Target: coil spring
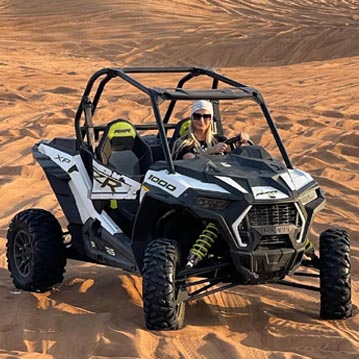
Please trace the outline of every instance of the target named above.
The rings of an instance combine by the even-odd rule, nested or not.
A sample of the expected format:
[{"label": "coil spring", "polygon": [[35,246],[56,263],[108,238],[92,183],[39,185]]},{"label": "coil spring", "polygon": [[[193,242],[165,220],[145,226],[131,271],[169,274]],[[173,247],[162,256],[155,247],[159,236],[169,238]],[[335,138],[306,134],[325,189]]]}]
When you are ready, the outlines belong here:
[{"label": "coil spring", "polygon": [[314,255],[315,250],[314,247],[313,243],[310,241],[308,237],[306,239],[305,246],[305,250],[304,254],[309,257],[312,257],[310,256]]},{"label": "coil spring", "polygon": [[219,232],[215,224],[211,223],[208,223],[208,224],[199,237],[195,242],[191,249],[191,252],[195,254],[200,258],[203,259],[207,254],[209,250],[214,243],[218,236],[218,232]]}]

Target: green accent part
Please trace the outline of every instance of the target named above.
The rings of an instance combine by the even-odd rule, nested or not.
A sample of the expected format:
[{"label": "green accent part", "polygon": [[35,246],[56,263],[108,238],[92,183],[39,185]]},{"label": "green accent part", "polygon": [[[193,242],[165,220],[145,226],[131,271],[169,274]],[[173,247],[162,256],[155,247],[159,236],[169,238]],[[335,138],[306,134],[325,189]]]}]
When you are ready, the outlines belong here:
[{"label": "green accent part", "polygon": [[180,137],[184,136],[187,132],[189,128],[190,124],[190,119],[186,120],[188,121],[183,122],[183,124],[182,124],[180,129],[179,134]]},{"label": "green accent part", "polygon": [[117,209],[118,208],[117,201],[118,200],[110,200],[110,205],[111,209]]},{"label": "green accent part", "polygon": [[129,123],[125,122],[117,122],[112,125],[109,130],[107,136],[110,140],[115,137],[130,137],[135,138],[136,136],[136,131],[134,127]]}]

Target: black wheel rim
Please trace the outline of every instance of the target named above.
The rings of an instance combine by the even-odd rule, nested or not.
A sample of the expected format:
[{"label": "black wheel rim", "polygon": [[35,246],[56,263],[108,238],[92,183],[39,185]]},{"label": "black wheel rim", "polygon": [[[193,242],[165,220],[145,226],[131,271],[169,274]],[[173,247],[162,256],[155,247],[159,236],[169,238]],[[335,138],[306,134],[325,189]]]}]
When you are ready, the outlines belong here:
[{"label": "black wheel rim", "polygon": [[14,243],[14,258],[16,267],[19,273],[20,274],[25,277],[29,276],[32,270],[32,259],[33,255],[31,238],[27,232],[23,231],[19,231],[16,235]]}]

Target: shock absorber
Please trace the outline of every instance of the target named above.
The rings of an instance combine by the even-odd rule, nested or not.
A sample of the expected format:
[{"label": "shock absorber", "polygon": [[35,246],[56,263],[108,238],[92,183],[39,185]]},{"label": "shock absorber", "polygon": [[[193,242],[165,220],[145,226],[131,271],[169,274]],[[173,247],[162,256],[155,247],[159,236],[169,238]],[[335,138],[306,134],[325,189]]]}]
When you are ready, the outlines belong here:
[{"label": "shock absorber", "polygon": [[304,254],[308,257],[311,258],[313,255],[315,251],[313,243],[310,241],[308,237],[306,239],[305,246],[305,250]]},{"label": "shock absorber", "polygon": [[305,244],[305,249],[304,254],[309,258],[310,258],[314,265],[319,265],[319,259],[317,255],[315,253],[315,249],[313,244],[309,239],[307,236]]},{"label": "shock absorber", "polygon": [[187,260],[186,268],[191,268],[197,264],[201,260],[206,256],[209,250],[214,243],[218,236],[219,232],[215,224],[210,222],[202,232],[201,234],[195,242],[189,252]]}]

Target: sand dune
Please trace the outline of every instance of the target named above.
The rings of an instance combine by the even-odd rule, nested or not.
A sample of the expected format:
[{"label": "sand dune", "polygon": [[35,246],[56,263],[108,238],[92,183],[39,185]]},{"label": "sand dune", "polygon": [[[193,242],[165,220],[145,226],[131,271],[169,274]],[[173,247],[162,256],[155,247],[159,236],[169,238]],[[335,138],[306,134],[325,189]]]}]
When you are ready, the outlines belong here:
[{"label": "sand dune", "polygon": [[[359,10],[356,0],[307,0],[297,3],[283,0],[221,1],[188,0],[184,1],[56,0],[49,2],[40,1],[0,0],[0,197],[2,201],[0,220],[0,358],[80,358],[249,358],[294,359],[359,358],[359,322],[358,318],[359,292],[359,170],[359,47],[356,42],[359,26]],[[65,226],[65,219],[40,167],[33,160],[31,147],[45,137],[74,136],[73,119],[87,80],[94,71],[109,66],[140,66],[209,65],[224,74],[261,89],[294,164],[311,173],[320,183],[327,195],[327,206],[318,216],[310,235],[317,246],[319,233],[329,227],[338,226],[350,232],[352,239],[352,289],[354,316],[344,321],[319,320],[319,294],[299,289],[295,290],[277,285],[237,287],[188,304],[185,327],[179,332],[149,332],[144,327],[141,292],[141,278],[118,269],[69,261],[64,282],[54,291],[41,294],[21,292],[14,288],[8,273],[5,252],[7,226],[15,213],[25,208],[40,207],[53,212]],[[121,104],[122,115],[147,122],[152,116],[131,92],[127,98],[109,97],[108,102]],[[260,127],[252,134],[269,146],[270,142]],[[256,114],[251,113],[248,124],[254,127]],[[239,129],[229,126],[230,133]],[[312,278],[308,284],[317,285]]]}]

